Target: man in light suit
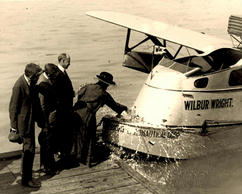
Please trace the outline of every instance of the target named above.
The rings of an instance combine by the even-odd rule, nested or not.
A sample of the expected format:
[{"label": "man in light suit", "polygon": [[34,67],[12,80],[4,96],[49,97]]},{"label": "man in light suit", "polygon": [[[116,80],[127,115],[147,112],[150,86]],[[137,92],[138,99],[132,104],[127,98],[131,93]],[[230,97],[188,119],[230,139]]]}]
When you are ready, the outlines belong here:
[{"label": "man in light suit", "polygon": [[42,69],[37,64],[31,63],[26,65],[24,74],[16,81],[12,90],[12,94],[9,106],[9,111],[11,127],[14,130],[18,130],[19,134],[23,141],[22,167],[22,178],[21,182],[23,186],[34,187],[32,188],[40,187],[40,184],[33,182],[32,177],[32,172],[35,150],[35,121],[38,122],[38,125],[41,126],[43,125],[42,114],[39,101],[38,95],[38,91],[36,88],[36,84],[40,74],[42,73]]}]

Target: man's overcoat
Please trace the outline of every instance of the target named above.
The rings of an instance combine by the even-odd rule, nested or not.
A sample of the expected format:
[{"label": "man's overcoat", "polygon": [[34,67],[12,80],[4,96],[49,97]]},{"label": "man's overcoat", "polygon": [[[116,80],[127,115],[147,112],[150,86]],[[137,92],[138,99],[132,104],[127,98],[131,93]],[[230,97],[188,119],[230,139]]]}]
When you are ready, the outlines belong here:
[{"label": "man's overcoat", "polygon": [[41,127],[41,124],[43,116],[40,109],[40,105],[38,96],[38,92],[36,86],[29,86],[23,74],[15,83],[13,88],[12,91],[12,95],[10,101],[9,108],[10,122],[11,128],[18,129],[19,133],[23,140],[23,150],[24,152],[28,150],[29,151],[33,153],[34,153],[35,149],[35,121],[37,121]]}]

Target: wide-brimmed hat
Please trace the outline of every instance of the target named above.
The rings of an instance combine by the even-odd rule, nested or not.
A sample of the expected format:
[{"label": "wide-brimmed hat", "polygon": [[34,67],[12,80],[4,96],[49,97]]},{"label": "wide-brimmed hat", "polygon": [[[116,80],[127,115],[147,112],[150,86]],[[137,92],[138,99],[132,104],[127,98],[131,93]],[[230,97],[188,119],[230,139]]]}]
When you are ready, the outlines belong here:
[{"label": "wide-brimmed hat", "polygon": [[112,74],[111,74],[107,72],[101,72],[100,75],[96,75],[96,76],[99,80],[100,81],[106,84],[110,85],[114,85],[117,84],[113,81],[113,77]]}]

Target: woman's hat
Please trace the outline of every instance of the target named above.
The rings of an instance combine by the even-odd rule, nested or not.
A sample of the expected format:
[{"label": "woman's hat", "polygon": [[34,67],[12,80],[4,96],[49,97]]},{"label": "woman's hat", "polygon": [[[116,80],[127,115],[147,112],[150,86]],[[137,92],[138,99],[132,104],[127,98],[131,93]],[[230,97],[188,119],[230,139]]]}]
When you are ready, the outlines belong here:
[{"label": "woman's hat", "polygon": [[111,74],[107,72],[101,72],[100,75],[96,75],[99,80],[100,81],[106,84],[111,85],[109,84],[114,85],[115,85],[115,81],[114,83],[113,78],[112,74]]}]

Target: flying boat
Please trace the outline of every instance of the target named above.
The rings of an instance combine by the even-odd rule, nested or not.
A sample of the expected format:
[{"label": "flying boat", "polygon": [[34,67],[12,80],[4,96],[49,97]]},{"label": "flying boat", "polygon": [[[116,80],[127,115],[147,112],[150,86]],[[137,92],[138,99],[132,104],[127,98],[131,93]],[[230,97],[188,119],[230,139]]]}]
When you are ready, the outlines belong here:
[{"label": "flying boat", "polygon": [[[90,11],[87,15],[127,29],[126,39],[124,49],[124,57],[123,66],[145,73],[147,77],[133,105],[128,113],[121,116],[106,115],[103,119],[103,138],[105,142],[113,144],[133,150],[151,155],[168,158],[185,159],[201,156],[228,149],[242,146],[242,56],[242,16],[230,15],[228,25],[228,32],[231,38],[232,42],[208,35],[203,32],[197,32],[170,24],[124,13],[105,11]],[[141,39],[131,37],[137,35],[142,35]]]}]

